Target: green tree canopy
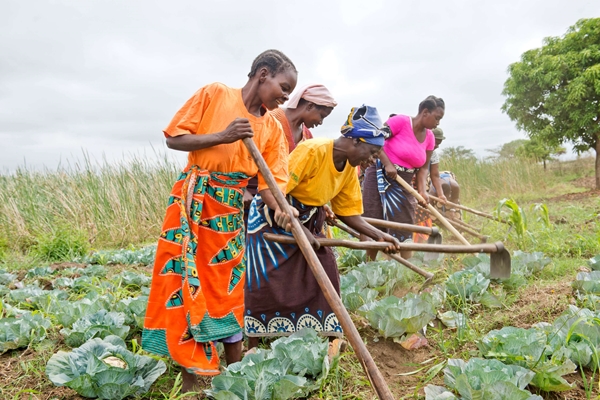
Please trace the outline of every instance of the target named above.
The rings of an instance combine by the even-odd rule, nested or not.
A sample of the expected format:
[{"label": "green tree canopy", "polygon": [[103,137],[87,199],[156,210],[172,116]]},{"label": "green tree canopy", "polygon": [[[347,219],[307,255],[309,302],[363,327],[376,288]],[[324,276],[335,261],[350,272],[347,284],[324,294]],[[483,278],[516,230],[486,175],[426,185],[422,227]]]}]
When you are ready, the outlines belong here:
[{"label": "green tree canopy", "polygon": [[538,137],[535,137],[530,140],[526,140],[521,146],[516,149],[515,154],[517,157],[528,158],[532,159],[538,162],[542,162],[546,170],[546,162],[550,160],[555,156],[565,154],[566,150],[563,146],[549,144]]},{"label": "green tree canopy", "polygon": [[455,147],[446,147],[441,150],[440,156],[444,158],[462,159],[471,160],[476,160],[476,156],[473,150],[466,148],[463,146],[459,146]]},{"label": "green tree canopy", "polygon": [[591,149],[596,150],[596,188],[600,188],[600,18],[581,19],[562,37],[548,37],[541,48],[530,50],[521,55],[521,60],[508,67],[509,77],[505,82],[503,94],[507,97],[502,109],[516,124],[518,129],[525,131],[531,139],[537,138],[548,145],[553,146],[568,142],[572,143],[576,151],[581,152]]},{"label": "green tree canopy", "polygon": [[505,143],[501,146],[497,148],[493,149],[486,150],[494,154],[499,158],[508,159],[513,158],[517,156],[516,151],[528,141],[527,139],[518,139],[510,142]]}]

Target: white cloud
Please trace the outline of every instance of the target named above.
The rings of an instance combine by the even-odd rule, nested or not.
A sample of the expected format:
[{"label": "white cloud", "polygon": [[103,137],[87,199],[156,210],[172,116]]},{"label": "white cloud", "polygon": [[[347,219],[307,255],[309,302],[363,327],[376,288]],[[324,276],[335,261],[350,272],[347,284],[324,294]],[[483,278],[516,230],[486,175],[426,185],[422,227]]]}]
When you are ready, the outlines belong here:
[{"label": "white cloud", "polygon": [[238,88],[244,84],[253,58],[264,49],[279,48],[292,58],[299,71],[299,85],[316,81],[327,85],[340,104],[322,126],[314,130],[316,136],[335,137],[350,108],[364,103],[377,107],[384,118],[391,112],[415,115],[418,103],[430,93],[446,99],[447,111],[442,124],[448,138],[444,146],[464,145],[484,155],[486,150],[523,136],[500,108],[504,100],[501,93],[508,65],[518,60],[523,51],[540,46],[545,36],[560,36],[580,18],[599,16],[600,5],[594,0],[565,3],[559,0],[484,2],[472,0],[447,1],[341,0],[334,2],[307,0],[297,3],[276,0],[199,2],[188,0],[165,2],[134,0],[124,2],[115,0],[78,2],[34,0],[28,1],[8,0],[0,3],[0,55],[0,141],[0,171],[10,170],[26,161],[30,167],[53,166],[70,158],[80,158],[83,149],[96,157],[116,160],[142,150],[152,157],[152,148],[165,149],[161,131],[179,107],[201,86],[217,80]]}]

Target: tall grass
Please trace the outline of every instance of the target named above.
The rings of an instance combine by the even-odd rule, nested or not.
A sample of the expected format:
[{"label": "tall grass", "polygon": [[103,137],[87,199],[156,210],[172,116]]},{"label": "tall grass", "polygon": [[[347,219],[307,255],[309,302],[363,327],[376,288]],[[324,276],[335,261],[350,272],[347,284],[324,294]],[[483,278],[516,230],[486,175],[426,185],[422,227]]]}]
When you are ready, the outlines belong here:
[{"label": "tall grass", "polygon": [[500,199],[508,197],[523,200],[527,200],[547,196],[551,188],[560,181],[579,178],[593,173],[594,160],[590,157],[567,162],[553,162],[546,171],[541,164],[528,160],[516,158],[508,160],[480,160],[460,158],[442,158],[440,165],[440,170],[449,170],[454,173],[461,188],[460,201],[465,204],[480,205],[484,204],[494,206]]},{"label": "tall grass", "polygon": [[158,161],[136,158],[131,161],[111,164],[105,162],[95,166],[87,158],[83,164],[51,171],[38,172],[20,168],[14,174],[0,176],[0,241],[5,240],[12,249],[25,250],[47,236],[53,234],[57,227],[68,227],[75,232],[85,232],[91,245],[99,247],[127,245],[131,243],[140,243],[156,239],[163,219],[169,192],[179,172],[179,166],[165,158]]},{"label": "tall grass", "polygon": [[[139,157],[127,162],[94,164],[87,157],[83,163],[53,171],[36,171],[22,168],[9,175],[0,175],[0,256],[3,249],[26,250],[44,243],[47,237],[65,238],[65,229],[73,232],[73,238],[86,237],[92,247],[99,248],[122,246],[154,241],[159,234],[170,189],[180,171],[180,166],[165,156],[159,160]],[[451,170],[456,174],[461,187],[461,200],[463,204],[477,206],[484,205],[488,208],[496,206],[499,200],[506,197],[528,200],[547,194],[549,186],[568,177],[574,179],[593,171],[593,159],[561,164],[545,171],[541,165],[521,160],[499,161],[487,161],[443,158],[439,167],[443,170]]]}]

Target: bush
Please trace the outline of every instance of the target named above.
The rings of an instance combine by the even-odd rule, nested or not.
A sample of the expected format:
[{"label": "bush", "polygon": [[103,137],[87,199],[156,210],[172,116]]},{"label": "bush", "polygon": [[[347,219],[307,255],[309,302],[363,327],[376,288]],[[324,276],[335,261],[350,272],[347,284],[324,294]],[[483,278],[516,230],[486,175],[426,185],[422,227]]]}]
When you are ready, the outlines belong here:
[{"label": "bush", "polygon": [[80,257],[86,254],[88,250],[88,242],[85,233],[79,230],[62,225],[49,234],[44,233],[37,236],[37,244],[33,246],[32,250],[34,254],[47,261],[70,261],[76,257]]}]

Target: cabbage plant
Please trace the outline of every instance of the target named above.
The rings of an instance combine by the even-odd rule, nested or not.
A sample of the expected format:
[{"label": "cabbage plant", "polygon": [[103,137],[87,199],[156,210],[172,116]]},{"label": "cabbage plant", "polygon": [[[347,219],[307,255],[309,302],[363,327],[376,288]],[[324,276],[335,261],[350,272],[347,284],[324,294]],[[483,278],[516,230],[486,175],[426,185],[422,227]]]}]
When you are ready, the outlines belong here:
[{"label": "cabbage plant", "polygon": [[60,351],[52,356],[46,366],[46,374],[55,386],[65,386],[71,388],[83,397],[116,400],[120,400],[128,396],[141,395],[147,392],[152,384],[166,369],[164,362],[147,356],[137,355],[126,349],[125,342],[117,336],[109,336],[104,339],[96,338],[90,340],[69,352]]},{"label": "cabbage plant", "polygon": [[327,357],[328,345],[327,340],[318,336],[313,329],[304,329],[286,337],[280,338],[272,343],[270,350],[257,349],[256,353],[245,355],[241,362],[235,363],[228,366],[223,373],[213,378],[211,389],[204,391],[208,396],[215,399],[226,399],[230,400],[241,399],[248,400],[271,399],[289,399],[303,397],[313,390],[319,387],[319,383],[326,378],[329,370],[329,362]]},{"label": "cabbage plant", "polygon": [[518,365],[532,370],[535,374],[532,380],[531,384],[545,391],[563,391],[570,390],[575,386],[566,381],[562,376],[576,372],[576,366],[571,360],[559,352],[553,353],[552,349],[548,342],[547,334],[542,330],[534,328],[529,329],[510,327],[505,327],[499,330],[492,330],[477,342],[477,346],[484,357],[498,359],[505,363]]},{"label": "cabbage plant", "polygon": [[[466,362],[460,359],[449,359],[447,366],[444,370],[444,382],[446,386],[456,392],[465,400],[483,399],[490,400],[543,400],[540,396],[532,394],[524,388],[532,381],[534,373],[526,368],[514,365],[507,365],[497,360],[489,360],[474,358]],[[429,385],[425,388],[426,400],[432,400],[453,399],[457,398],[454,393],[443,387],[433,385]]]},{"label": "cabbage plant", "polygon": [[139,296],[134,298],[130,297],[123,299],[116,303],[115,307],[115,311],[123,313],[125,316],[125,324],[135,328],[136,327],[142,329],[146,312],[148,300],[148,296]]},{"label": "cabbage plant", "polygon": [[488,288],[490,281],[482,274],[473,270],[468,269],[466,270],[459,271],[449,276],[445,284],[447,293],[458,297],[465,301],[470,301],[475,302],[479,301]]},{"label": "cabbage plant", "polygon": [[122,273],[117,275],[113,276],[112,280],[118,282],[120,281],[123,286],[131,286],[138,287],[147,286],[150,284],[152,277],[148,276],[129,271],[123,271]]},{"label": "cabbage plant", "polygon": [[406,333],[415,333],[421,329],[436,317],[436,299],[429,293],[422,293],[417,295],[409,292],[405,297],[401,298],[390,296],[381,300],[366,304],[357,310],[359,313],[367,318],[372,327],[378,330],[378,332],[386,338],[391,337],[400,337]]},{"label": "cabbage plant", "polygon": [[105,310],[101,310],[93,314],[86,315],[74,322],[71,329],[67,328],[63,328],[60,332],[65,338],[65,343],[71,347],[76,347],[81,345],[88,340],[92,338],[103,338],[112,335],[125,339],[129,332],[130,328],[128,325],[124,325],[125,321],[125,314],[116,312],[109,312]]},{"label": "cabbage plant", "polygon": [[47,329],[51,327],[51,322],[38,312],[25,312],[15,317],[4,318],[0,319],[0,354],[10,350],[28,346],[32,343],[41,341],[45,338]]}]

